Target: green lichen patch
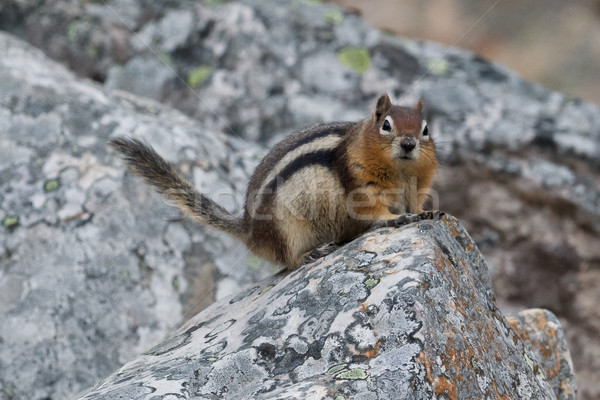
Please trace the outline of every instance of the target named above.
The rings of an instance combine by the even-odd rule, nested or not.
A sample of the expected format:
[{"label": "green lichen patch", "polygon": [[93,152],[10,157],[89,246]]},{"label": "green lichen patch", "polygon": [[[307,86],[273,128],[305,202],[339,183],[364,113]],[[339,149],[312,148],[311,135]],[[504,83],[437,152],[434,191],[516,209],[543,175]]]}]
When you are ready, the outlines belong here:
[{"label": "green lichen patch", "polygon": [[259,292],[259,295],[261,295],[269,290],[274,287],[273,285],[269,285]]},{"label": "green lichen patch", "polygon": [[252,270],[257,270],[261,268],[262,264],[262,262],[260,258],[254,255],[249,255],[247,259],[248,268]]},{"label": "green lichen patch", "polygon": [[363,47],[350,47],[339,50],[337,54],[341,64],[351,69],[360,74],[365,73],[370,67],[370,57],[368,49]]},{"label": "green lichen patch", "polygon": [[327,22],[335,25],[342,21],[344,17],[343,13],[341,11],[334,9],[328,9],[323,12],[323,17]]},{"label": "green lichen patch", "polygon": [[16,228],[19,224],[19,217],[17,216],[6,216],[3,220],[3,226],[8,229],[12,229]]},{"label": "green lichen patch", "polygon": [[547,380],[547,378],[543,369],[538,366],[537,365],[534,369],[534,373],[540,377],[541,379],[546,380]]},{"label": "green lichen patch", "polygon": [[330,368],[326,373],[327,374],[332,375],[346,368],[347,366],[347,364],[339,364]]},{"label": "green lichen patch", "polygon": [[175,291],[179,291],[179,286],[180,288],[178,276],[174,276],[172,280],[172,285]]},{"label": "green lichen patch", "polygon": [[350,370],[346,371],[340,373],[335,376],[336,379],[353,380],[364,380],[368,378],[368,375],[364,369],[359,368],[355,368]]},{"label": "green lichen patch", "polygon": [[527,364],[530,368],[531,369],[533,370],[535,365],[533,361],[526,353],[524,353],[524,357]]},{"label": "green lichen patch", "polygon": [[201,84],[211,75],[212,69],[210,66],[202,65],[191,70],[188,76],[188,82],[189,86],[193,87],[197,86]]},{"label": "green lichen patch", "polygon": [[218,358],[216,357],[208,357],[206,360],[210,362],[214,362],[218,360]]},{"label": "green lichen patch", "polygon": [[449,68],[448,61],[441,59],[438,60],[429,60],[427,63],[427,67],[429,71],[436,75],[443,76],[448,74]]},{"label": "green lichen patch", "polygon": [[172,65],[173,63],[173,59],[169,53],[160,53],[162,54],[158,54],[157,57],[164,65]]},{"label": "green lichen patch", "polygon": [[476,357],[472,357],[470,361],[471,361],[471,365],[474,370],[477,371],[479,368],[478,364],[475,358]]},{"label": "green lichen patch", "polygon": [[346,398],[345,397],[341,395],[337,395],[334,400],[346,400]]},{"label": "green lichen patch", "polygon": [[45,193],[52,192],[58,190],[60,186],[60,182],[58,178],[54,178],[56,179],[51,179],[46,181],[44,184],[43,188]]},{"label": "green lichen patch", "polygon": [[76,40],[77,38],[77,30],[82,21],[78,20],[77,20],[68,24],[66,28],[66,35],[68,40],[72,42]]},{"label": "green lichen patch", "polygon": [[379,280],[375,278],[371,277],[368,278],[368,279],[364,281],[365,286],[369,291],[379,283]]},{"label": "green lichen patch", "polygon": [[89,44],[89,45],[85,47],[86,54],[91,58],[96,59],[100,58],[99,57],[99,48],[91,44]]}]

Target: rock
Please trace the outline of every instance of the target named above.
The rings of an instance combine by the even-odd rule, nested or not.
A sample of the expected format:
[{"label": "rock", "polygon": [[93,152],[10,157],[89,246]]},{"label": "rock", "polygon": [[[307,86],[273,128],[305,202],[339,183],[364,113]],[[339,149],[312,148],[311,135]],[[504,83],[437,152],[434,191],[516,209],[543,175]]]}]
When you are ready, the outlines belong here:
[{"label": "rock", "polygon": [[152,58],[144,60],[135,58],[122,67],[118,66],[112,67],[109,72],[106,87],[110,89],[116,89],[125,90],[137,95],[155,99],[160,97],[160,92],[161,88],[164,84],[175,76],[175,72],[159,60]]},{"label": "rock", "polygon": [[532,350],[543,369],[546,377],[551,384],[558,400],[576,399],[577,386],[574,380],[574,372],[573,365],[569,351],[566,346],[567,342],[563,331],[557,318],[547,310],[535,309],[520,312],[517,316],[507,316],[508,323],[517,333],[526,346]]},{"label": "rock", "polygon": [[[329,256],[290,274],[270,278],[239,294],[215,303],[195,317],[168,339],[131,361],[83,396],[80,400],[129,398],[134,399],[167,398],[280,399],[301,398],[469,399],[499,398],[555,399],[555,395],[535,354],[519,337],[496,307],[486,264],[473,241],[453,217],[444,217],[440,220],[428,220],[395,229],[384,229],[367,234]],[[564,350],[566,345],[559,325],[553,325],[555,343]],[[573,372],[565,369],[564,382],[572,382]]]},{"label": "rock", "polygon": [[167,332],[213,301],[272,273],[254,260],[248,260],[246,248],[225,236],[182,220],[174,208],[165,206],[160,198],[126,172],[126,167],[107,146],[108,139],[117,135],[139,136],[156,145],[169,160],[181,163],[188,173],[212,175],[213,181],[203,180],[203,189],[212,194],[242,193],[262,150],[209,130],[179,113],[154,102],[123,93],[110,95],[97,85],[77,79],[62,66],[47,59],[41,52],[5,33],[0,33],[0,218],[3,224],[0,228],[0,399],[71,398],[165,336]]}]

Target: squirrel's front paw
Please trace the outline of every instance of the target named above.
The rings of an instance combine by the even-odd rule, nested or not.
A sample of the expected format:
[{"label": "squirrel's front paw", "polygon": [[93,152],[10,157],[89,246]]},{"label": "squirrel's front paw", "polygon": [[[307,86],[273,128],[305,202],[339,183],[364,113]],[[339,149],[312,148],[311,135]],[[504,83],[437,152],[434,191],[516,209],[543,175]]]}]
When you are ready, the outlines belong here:
[{"label": "squirrel's front paw", "polygon": [[383,221],[378,222],[373,228],[388,227],[392,227],[397,228],[401,226],[420,221],[429,219],[434,220],[439,220],[446,214],[441,211],[426,211],[418,214],[405,214],[398,217],[394,219]]}]

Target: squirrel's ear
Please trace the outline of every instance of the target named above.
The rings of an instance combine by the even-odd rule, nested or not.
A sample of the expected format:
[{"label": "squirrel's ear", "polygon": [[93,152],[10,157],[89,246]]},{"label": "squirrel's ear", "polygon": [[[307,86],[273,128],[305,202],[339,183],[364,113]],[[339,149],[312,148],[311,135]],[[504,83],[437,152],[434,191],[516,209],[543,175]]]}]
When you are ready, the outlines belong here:
[{"label": "squirrel's ear", "polygon": [[415,111],[416,110],[420,113],[424,112],[423,111],[423,101],[421,98],[416,105],[415,107]]},{"label": "squirrel's ear", "polygon": [[375,118],[375,122],[378,122],[380,120],[381,116],[385,114],[392,106],[391,100],[390,99],[387,94],[382,94],[379,98],[377,102],[376,107],[374,114]]}]

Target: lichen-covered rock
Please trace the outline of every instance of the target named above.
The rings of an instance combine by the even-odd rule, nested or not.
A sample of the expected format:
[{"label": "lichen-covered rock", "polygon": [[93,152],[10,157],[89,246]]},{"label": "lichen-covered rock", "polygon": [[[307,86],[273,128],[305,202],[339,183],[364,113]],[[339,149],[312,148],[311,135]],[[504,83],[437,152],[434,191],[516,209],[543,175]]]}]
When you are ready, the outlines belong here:
[{"label": "lichen-covered rock", "polygon": [[540,363],[548,380],[551,384],[559,400],[575,400],[577,389],[571,357],[567,345],[565,335],[557,318],[550,311],[539,309],[523,310],[515,316],[506,317],[509,325],[516,331],[527,347],[531,349]]},{"label": "lichen-covered rock", "polygon": [[154,143],[169,160],[181,161],[187,172],[200,178],[202,187],[209,193],[243,193],[246,182],[258,160],[259,149],[210,131],[179,113],[155,103],[125,94],[109,95],[100,87],[77,79],[62,66],[47,59],[40,51],[5,33],[0,33],[0,220],[4,224],[0,228],[0,399],[70,398],[160,339],[189,314],[188,318],[218,298],[269,274],[269,270],[249,267],[246,248],[226,236],[182,221],[178,212],[164,205],[160,198],[131,177],[118,157],[108,149],[107,140],[114,135],[136,135]]},{"label": "lichen-covered rock", "polygon": [[486,264],[474,243],[453,217],[444,217],[440,220],[426,220],[397,229],[384,229],[367,234],[322,260],[291,273],[270,278],[237,295],[214,304],[195,317],[168,339],[128,363],[81,398],[86,400],[178,398],[215,399],[338,399],[342,398],[379,399],[476,399],[493,398],[550,399],[556,398],[536,357],[510,326],[497,308]]}]

